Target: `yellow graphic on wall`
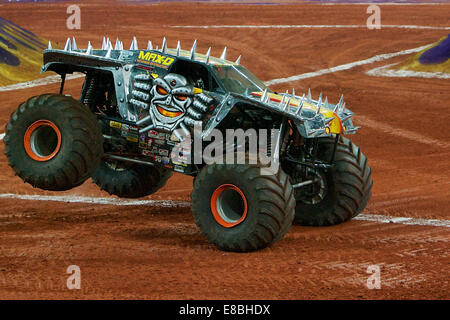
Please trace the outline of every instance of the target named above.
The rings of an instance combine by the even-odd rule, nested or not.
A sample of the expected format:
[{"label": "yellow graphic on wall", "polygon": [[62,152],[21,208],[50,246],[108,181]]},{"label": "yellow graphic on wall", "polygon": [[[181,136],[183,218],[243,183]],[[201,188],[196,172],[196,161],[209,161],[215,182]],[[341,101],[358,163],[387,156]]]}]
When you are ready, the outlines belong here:
[{"label": "yellow graphic on wall", "polygon": [[0,17],[0,86],[8,85],[20,82],[32,80],[41,77],[40,72],[42,64],[42,53],[46,46],[46,41],[29,31],[22,28],[7,20]]}]

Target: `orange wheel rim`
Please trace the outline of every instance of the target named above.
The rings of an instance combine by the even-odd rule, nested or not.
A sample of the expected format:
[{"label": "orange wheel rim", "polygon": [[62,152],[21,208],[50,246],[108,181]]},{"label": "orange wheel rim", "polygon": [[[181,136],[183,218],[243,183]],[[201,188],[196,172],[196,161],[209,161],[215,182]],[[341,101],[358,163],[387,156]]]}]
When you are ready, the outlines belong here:
[{"label": "orange wheel rim", "polygon": [[247,200],[244,194],[240,188],[232,184],[223,184],[214,191],[211,198],[211,210],[214,218],[222,227],[231,228],[238,225],[244,221],[247,216],[248,210]]},{"label": "orange wheel rim", "polygon": [[[52,122],[48,120],[38,120],[29,126],[26,131],[24,137],[24,147],[26,152],[31,159],[42,162],[52,160],[59,151],[61,147],[61,133],[58,127]],[[51,139],[47,139],[50,135]]]}]

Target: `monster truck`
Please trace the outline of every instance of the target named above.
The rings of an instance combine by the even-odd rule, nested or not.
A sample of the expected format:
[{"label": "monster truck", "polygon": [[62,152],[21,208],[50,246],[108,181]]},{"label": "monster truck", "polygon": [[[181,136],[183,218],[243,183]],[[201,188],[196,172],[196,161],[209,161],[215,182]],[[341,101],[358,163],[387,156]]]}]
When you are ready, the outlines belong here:
[{"label": "monster truck", "polygon": [[[293,223],[311,226],[334,225],[351,219],[364,209],[371,195],[372,179],[366,156],[345,135],[354,133],[359,129],[352,124],[352,112],[346,108],[342,97],[337,104],[330,104],[327,98],[312,99],[310,91],[300,97],[293,92],[275,93],[240,64],[240,57],[234,62],[226,60],[226,47],[219,59],[211,56],[211,48],[204,54],[196,53],[196,40],[190,50],[181,50],[179,41],[176,48],[168,49],[164,38],[161,48],[153,48],[150,40],[146,49],[140,50],[134,37],[129,50],[124,50],[122,42],[117,39],[114,46],[109,39],[104,38],[101,50],[94,50],[90,42],[87,49],[78,49],[74,38],[68,38],[63,50],[50,47],[44,51],[42,72],[53,71],[61,76],[60,91],[33,97],[22,103],[11,115],[4,140],[9,164],[21,179],[35,187],[47,190],[67,190],[78,186],[90,177],[101,189],[119,197],[134,198],[150,195],[163,187],[174,171],[195,177],[191,196],[194,219],[200,230],[210,241],[223,250],[245,252],[264,248],[282,238]],[[79,100],[63,93],[66,74],[80,73],[85,77]],[[217,138],[219,133],[244,132],[243,140],[233,134],[231,143]],[[262,136],[268,130],[272,138],[268,143]],[[195,157],[209,148],[209,157]],[[226,153],[226,161],[218,161]],[[215,147],[211,150],[213,135]]]}]

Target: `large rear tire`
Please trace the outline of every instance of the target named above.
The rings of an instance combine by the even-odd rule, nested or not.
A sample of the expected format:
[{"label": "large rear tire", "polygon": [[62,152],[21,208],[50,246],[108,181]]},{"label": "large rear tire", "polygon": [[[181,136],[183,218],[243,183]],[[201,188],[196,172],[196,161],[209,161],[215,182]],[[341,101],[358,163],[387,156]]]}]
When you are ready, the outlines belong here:
[{"label": "large rear tire", "polygon": [[[371,169],[368,164],[366,156],[362,153],[359,147],[354,144],[347,138],[340,136],[336,150],[335,157],[335,165],[334,169],[319,172],[320,180],[317,185],[309,186],[305,188],[316,188],[317,194],[314,198],[308,199],[298,197],[298,191],[296,191],[297,202],[294,223],[309,226],[324,226],[335,225],[346,221],[356,216],[365,209],[371,195],[371,191],[373,183],[371,176]],[[335,138],[324,138],[319,140],[318,158],[324,161],[330,160],[334,146]]]},{"label": "large rear tire", "polygon": [[153,194],[154,193],[165,185],[167,181],[172,175],[172,171],[164,168],[160,168],[144,165],[122,163],[108,160],[104,160],[93,174],[92,177],[93,181],[103,190],[110,194],[125,198],[137,198]]},{"label": "large rear tire", "polygon": [[295,201],[292,187],[287,176],[281,169],[275,174],[263,175],[259,165],[240,165],[212,164],[204,167],[195,179],[193,191],[191,195],[192,201],[192,210],[196,224],[208,239],[222,250],[228,251],[245,252],[252,251],[264,248],[281,239],[290,228],[295,212]]},{"label": "large rear tire", "polygon": [[90,177],[95,168],[99,165],[103,152],[103,137],[95,116],[80,102],[70,97],[56,94],[46,94],[36,96],[21,104],[17,110],[13,112],[7,125],[4,141],[5,145],[5,152],[10,165],[18,176],[25,182],[42,189],[59,191],[71,189],[81,184]]}]

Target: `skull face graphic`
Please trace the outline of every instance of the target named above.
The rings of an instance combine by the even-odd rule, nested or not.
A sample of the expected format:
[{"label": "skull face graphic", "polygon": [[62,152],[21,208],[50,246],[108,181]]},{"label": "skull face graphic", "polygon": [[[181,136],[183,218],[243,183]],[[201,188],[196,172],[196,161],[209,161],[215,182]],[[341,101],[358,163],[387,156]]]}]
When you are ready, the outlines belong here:
[{"label": "skull face graphic", "polygon": [[157,78],[155,79],[150,93],[152,97],[151,101],[150,112],[152,116],[154,124],[158,127],[173,131],[183,119],[186,113],[187,109],[191,104],[193,100],[192,87],[188,85],[186,78],[177,74],[170,73],[161,78]]}]

